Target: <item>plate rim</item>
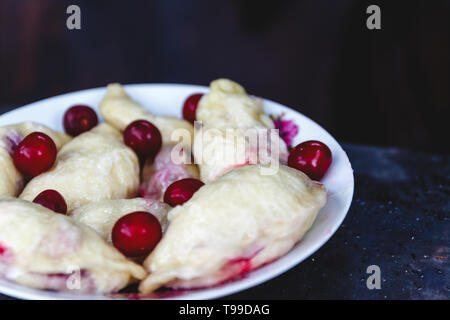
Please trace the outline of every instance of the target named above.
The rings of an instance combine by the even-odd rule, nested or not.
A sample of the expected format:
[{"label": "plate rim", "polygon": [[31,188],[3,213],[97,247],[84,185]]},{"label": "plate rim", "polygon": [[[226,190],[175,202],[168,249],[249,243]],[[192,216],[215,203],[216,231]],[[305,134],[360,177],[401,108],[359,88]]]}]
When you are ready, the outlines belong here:
[{"label": "plate rim", "polygon": [[[272,104],[277,108],[287,112],[296,114],[313,125],[324,131],[338,148],[341,153],[345,156],[347,162],[350,167],[351,177],[351,183],[348,190],[349,196],[344,208],[345,213],[340,217],[327,234],[322,241],[317,241],[306,250],[301,259],[294,259],[272,271],[261,275],[255,278],[251,278],[246,281],[238,280],[225,285],[191,292],[185,295],[168,298],[162,298],[171,300],[202,299],[215,299],[237,293],[256,286],[275,278],[291,269],[304,261],[328,242],[330,238],[334,235],[345,219],[351,206],[354,195],[354,174],[350,160],[347,154],[338,141],[324,128],[319,124],[299,111],[272,100],[260,97],[263,101]],[[115,299],[121,299],[121,297],[111,297],[106,295],[90,294],[77,294],[73,293],[52,291],[30,288],[4,279],[0,279],[0,293],[16,298],[25,299],[71,299],[75,300],[98,299],[104,300]],[[13,109],[0,115],[0,120],[6,117],[10,117],[16,112],[22,112],[34,107],[37,104],[42,104],[51,100],[56,99],[84,94],[106,91],[106,86],[78,90],[44,98]],[[208,91],[209,87],[201,85],[176,83],[127,83],[122,85],[126,89],[153,87],[181,87],[202,93]],[[94,109],[98,109],[97,105]],[[256,270],[266,267],[264,266]]]}]

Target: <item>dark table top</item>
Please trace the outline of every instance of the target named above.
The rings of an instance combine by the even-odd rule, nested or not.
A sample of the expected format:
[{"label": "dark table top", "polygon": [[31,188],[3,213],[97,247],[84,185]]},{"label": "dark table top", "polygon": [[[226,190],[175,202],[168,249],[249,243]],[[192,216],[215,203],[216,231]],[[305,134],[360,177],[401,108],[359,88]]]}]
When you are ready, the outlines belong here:
[{"label": "dark table top", "polygon": [[[256,287],[228,297],[234,299],[447,299],[450,295],[450,267],[449,263],[450,247],[449,231],[450,191],[450,156],[429,155],[397,149],[390,149],[343,144],[352,164],[355,177],[355,191],[353,201],[347,216],[340,228],[326,244],[307,260],[273,280]],[[369,276],[366,272],[369,265],[379,265],[381,272],[381,289],[368,290],[366,281]]]},{"label": "dark table top", "polygon": [[[231,299],[448,299],[450,295],[450,267],[448,258],[450,254],[449,224],[450,198],[450,156],[425,154],[392,148],[391,149],[343,144],[353,166],[355,177],[355,192],[352,205],[342,225],[329,241],[310,258],[278,277],[261,285],[227,297]],[[381,271],[381,289],[368,290],[365,282],[369,276],[366,272],[368,265],[378,265]],[[9,297],[0,295],[1,300]]]}]

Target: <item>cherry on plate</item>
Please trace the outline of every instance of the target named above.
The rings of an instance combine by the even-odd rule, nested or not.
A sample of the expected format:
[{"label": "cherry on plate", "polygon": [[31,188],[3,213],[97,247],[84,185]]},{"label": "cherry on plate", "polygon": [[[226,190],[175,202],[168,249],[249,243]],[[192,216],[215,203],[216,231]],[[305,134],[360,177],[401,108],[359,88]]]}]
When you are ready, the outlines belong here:
[{"label": "cherry on plate", "polygon": [[67,206],[66,202],[64,198],[58,191],[52,189],[48,189],[43,191],[37,195],[33,202],[41,205],[57,213],[66,214],[67,212]]},{"label": "cherry on plate", "polygon": [[288,159],[288,166],[299,170],[305,173],[311,179],[318,181],[324,176],[331,164],[332,160],[332,154],[329,148],[323,143],[319,141],[309,140],[311,141],[306,141],[298,145],[290,151]]},{"label": "cherry on plate", "polygon": [[56,159],[57,152],[57,148],[53,140],[47,134],[40,132],[33,132],[26,136],[18,145],[13,154],[13,161],[17,169],[23,174],[29,177],[33,177],[38,175],[41,173],[46,171],[52,167]]},{"label": "cherry on plate", "polygon": [[140,158],[153,157],[158,153],[161,148],[162,142],[162,137],[158,128],[148,121],[144,120],[136,120],[128,125],[125,130],[123,136],[124,143],[128,146],[133,149]]},{"label": "cherry on plate", "polygon": [[196,110],[199,102],[203,95],[204,94],[196,93],[198,94],[193,94],[188,97],[185,101],[183,106],[182,113],[184,119],[192,123],[196,120]]},{"label": "cherry on plate", "polygon": [[76,136],[84,132],[88,131],[94,127],[98,124],[98,118],[96,113],[91,107],[84,105],[76,105],[71,107],[65,112],[63,122],[66,133],[72,136]]},{"label": "cherry on plate", "polygon": [[178,206],[176,205],[181,205],[190,199],[197,190],[201,188],[204,184],[203,182],[197,179],[191,178],[186,178],[174,182],[167,188],[164,194],[164,202],[168,204],[173,207]]},{"label": "cherry on plate", "polygon": [[115,224],[112,230],[112,241],[114,246],[127,257],[138,257],[148,255],[154,248],[160,240],[162,236],[162,231],[161,226],[157,218],[150,213],[142,211],[135,211],[137,212],[130,213],[120,218]]}]

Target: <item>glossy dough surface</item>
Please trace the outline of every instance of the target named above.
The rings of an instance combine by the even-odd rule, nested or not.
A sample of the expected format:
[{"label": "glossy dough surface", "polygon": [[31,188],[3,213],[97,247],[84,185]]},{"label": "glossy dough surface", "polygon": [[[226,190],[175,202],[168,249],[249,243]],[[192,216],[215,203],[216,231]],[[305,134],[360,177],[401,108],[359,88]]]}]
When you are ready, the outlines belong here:
[{"label": "glossy dough surface", "polygon": [[190,162],[190,154],[181,150],[176,146],[168,144],[163,146],[160,151],[153,160],[148,158],[145,163],[142,172],[142,182],[139,189],[140,195],[146,199],[163,201],[164,194],[168,186],[176,181],[187,178],[192,178],[199,179],[199,174],[198,167],[193,164],[189,164],[188,159]]},{"label": "glossy dough surface", "polygon": [[167,227],[167,214],[171,207],[166,204],[158,201],[151,201],[141,198],[137,198],[133,199],[103,200],[85,205],[76,209],[71,214],[71,218],[92,228],[104,239],[111,243],[111,232],[116,221],[126,214],[138,211],[143,211],[151,213],[158,219],[164,232]]},{"label": "glossy dough surface", "polygon": [[67,291],[68,275],[76,269],[80,270],[80,289],[75,289],[74,292],[104,293],[115,292],[127,285],[133,278],[140,279],[146,275],[142,267],[128,260],[114,248],[108,244],[93,230],[64,215],[57,214],[39,205],[26,201],[0,195],[0,276],[27,286],[43,289],[49,289]]},{"label": "glossy dough surface", "polygon": [[[163,286],[175,289],[191,289],[209,287],[237,277],[272,261],[289,252],[311,227],[320,209],[325,205],[327,194],[325,187],[299,171],[285,166],[288,154],[287,146],[275,130],[275,136],[268,133],[274,126],[273,122],[264,112],[261,100],[248,95],[243,87],[231,80],[219,79],[211,82],[210,91],[201,98],[196,112],[197,120],[203,123],[197,127],[194,141],[194,128],[189,122],[176,118],[153,115],[131,98],[120,84],[110,84],[99,107],[101,113],[106,122],[74,138],[33,122],[0,127],[0,277],[34,288],[71,292],[69,285],[73,272],[77,270],[81,287],[74,293],[114,293],[140,279],[139,292],[147,294]],[[116,221],[125,215],[136,211],[145,211],[154,215],[160,222],[163,230],[163,237],[151,254],[145,259],[143,267],[128,259],[111,245],[111,232]],[[24,188],[24,178],[15,168],[11,155],[14,149],[25,136],[34,131],[44,132],[53,139],[59,151],[54,167],[32,179]],[[124,144],[121,132],[132,122],[141,119],[148,120],[158,128],[162,135],[163,146],[154,159],[147,159],[140,173],[140,164],[136,154]],[[173,208],[161,201],[166,189],[172,182],[189,177],[201,179],[205,184],[184,205]],[[63,195],[68,207],[68,216],[58,214],[30,201],[45,189],[54,189]],[[268,134],[266,141],[255,145],[247,135],[249,129]],[[188,138],[179,143],[179,136],[174,140],[172,136],[180,128]],[[267,168],[275,162],[278,169],[275,173]],[[192,152],[198,165],[189,164]],[[271,147],[277,148],[277,152],[270,154]],[[144,198],[135,198],[139,194]]]},{"label": "glossy dough surface", "polygon": [[116,84],[108,84],[107,91],[99,107],[101,113],[104,119],[119,130],[123,131],[127,125],[136,120],[147,120],[156,126],[159,130],[164,144],[178,143],[178,139],[172,140],[172,133],[178,129],[184,129],[184,131],[189,137],[189,141],[183,141],[183,147],[190,149],[191,147],[193,132],[193,126],[188,122],[184,120],[166,116],[156,116],[152,114],[136,102],[131,99],[120,84],[114,83]]},{"label": "glossy dough surface", "polygon": [[20,198],[31,201],[42,191],[48,189],[54,189],[63,195],[68,207],[68,212],[82,205],[92,202],[108,199],[122,199],[136,196],[139,183],[139,162],[134,152],[123,143],[121,133],[110,125],[104,123],[76,137],[64,146],[58,153],[54,167],[48,171],[32,179],[21,193]]},{"label": "glossy dough surface", "polygon": [[140,285],[140,292],[147,293],[164,285],[175,288],[194,288],[214,285],[265,264],[288,252],[303,236],[311,226],[318,212],[326,203],[326,190],[321,184],[314,182],[301,172],[282,165],[275,175],[261,175],[261,165],[249,165],[229,172],[215,181],[200,188],[188,202],[171,210],[169,214],[169,226],[164,237],[143,264],[150,274]]},{"label": "glossy dough surface", "polygon": [[72,138],[64,133],[57,132],[41,124],[33,122],[22,123],[0,127],[0,195],[17,196],[23,187],[23,176],[15,167],[12,156],[15,147],[29,134],[36,131],[42,132],[50,136],[59,150],[60,148]]},{"label": "glossy dough surface", "polygon": [[[241,85],[227,79],[218,79],[211,83],[209,93],[203,96],[200,101],[196,112],[197,120],[202,122],[203,128],[196,128],[193,151],[196,161],[199,165],[201,178],[205,183],[211,182],[223,174],[235,168],[248,164],[265,164],[277,162],[286,163],[288,154],[287,147],[276,131],[269,135],[270,129],[274,128],[272,120],[265,114],[260,100],[250,97]],[[255,142],[248,133],[249,129],[258,134],[267,134],[267,145],[262,147]],[[269,151],[271,144],[277,152],[272,154]]]}]

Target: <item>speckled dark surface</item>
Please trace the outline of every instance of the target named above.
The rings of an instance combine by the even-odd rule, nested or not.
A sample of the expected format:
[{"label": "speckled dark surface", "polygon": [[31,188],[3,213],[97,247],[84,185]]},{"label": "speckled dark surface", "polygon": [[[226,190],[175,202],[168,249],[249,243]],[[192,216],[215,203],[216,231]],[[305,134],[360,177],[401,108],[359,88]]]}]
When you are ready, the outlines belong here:
[{"label": "speckled dark surface", "polygon": [[[430,155],[396,149],[388,149],[344,144],[355,173],[355,192],[353,202],[345,221],[335,234],[318,252],[296,267],[276,278],[261,285],[228,297],[232,299],[450,299],[450,267],[449,263],[450,249],[449,227],[450,197],[450,156]],[[381,289],[368,290],[366,286],[367,273],[366,268],[370,265],[378,265],[381,270]]]},{"label": "speckled dark surface", "polygon": [[[450,267],[449,263],[450,247],[449,229],[450,193],[450,156],[429,155],[395,149],[389,149],[343,144],[354,169],[355,179],[355,192],[352,205],[342,225],[331,239],[317,252],[305,261],[277,278],[262,285],[228,297],[235,299],[432,299],[448,299],[450,295]],[[369,275],[365,272],[369,265],[378,265],[381,270],[381,289],[367,290],[366,280]]]}]

